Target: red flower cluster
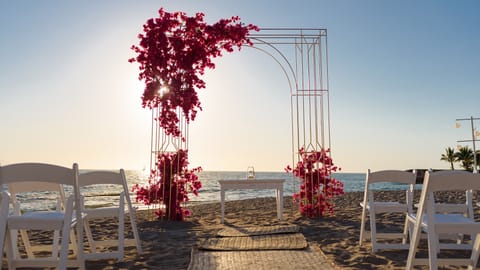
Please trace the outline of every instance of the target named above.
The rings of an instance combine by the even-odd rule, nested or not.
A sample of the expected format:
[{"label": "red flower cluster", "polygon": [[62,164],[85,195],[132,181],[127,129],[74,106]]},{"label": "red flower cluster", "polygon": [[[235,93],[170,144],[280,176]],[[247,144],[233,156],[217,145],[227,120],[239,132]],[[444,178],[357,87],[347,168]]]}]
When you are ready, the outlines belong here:
[{"label": "red flower cluster", "polygon": [[159,154],[155,170],[152,170],[148,181],[148,185],[144,187],[137,184],[131,190],[137,193],[136,202],[140,201],[147,205],[157,204],[166,206],[164,208],[160,207],[155,213],[159,218],[165,216],[170,220],[183,220],[185,216],[189,216],[191,212],[187,209],[183,209],[181,203],[189,201],[188,193],[191,192],[198,197],[198,190],[203,186],[199,180],[197,173],[201,171],[201,166],[193,169],[188,169],[188,150],[179,150],[176,152],[167,152]]},{"label": "red flower cluster", "polygon": [[212,57],[222,56],[222,49],[231,53],[236,45],[240,51],[241,46],[245,44],[253,45],[247,37],[250,30],[259,31],[257,27],[251,24],[244,26],[239,22],[240,18],[236,16],[226,19],[222,19],[212,25],[207,24],[203,21],[204,13],[197,13],[194,17],[189,17],[183,12],[168,13],[162,7],[159,11],[159,17],[150,19],[143,26],[144,35],[139,33],[140,45],[130,47],[137,53],[137,57],[129,59],[129,62],[138,62],[140,66],[139,80],[145,80],[145,87],[142,99],[144,107],[155,108],[161,106],[159,121],[160,126],[165,129],[167,135],[181,136],[178,126],[179,120],[176,112],[177,108],[181,108],[188,122],[194,120],[198,109],[202,110],[201,105],[195,88],[205,88],[205,82],[197,76],[203,75],[206,67],[215,68]]},{"label": "red flower cluster", "polygon": [[333,214],[334,210],[332,199],[337,196],[344,194],[343,186],[342,182],[331,177],[331,173],[341,169],[333,164],[333,161],[329,154],[330,149],[318,151],[306,152],[303,147],[299,151],[301,159],[293,170],[289,165],[284,169],[288,172],[293,172],[294,176],[300,178],[302,182],[300,186],[300,192],[293,195],[294,201],[299,203],[301,214],[310,218],[315,217],[323,216],[328,213]]}]

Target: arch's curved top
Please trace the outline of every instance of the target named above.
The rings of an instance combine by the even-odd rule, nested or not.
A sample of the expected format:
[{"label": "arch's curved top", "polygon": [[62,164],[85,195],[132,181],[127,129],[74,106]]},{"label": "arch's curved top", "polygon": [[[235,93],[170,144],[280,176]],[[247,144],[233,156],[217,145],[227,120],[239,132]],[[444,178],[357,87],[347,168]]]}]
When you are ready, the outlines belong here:
[{"label": "arch's curved top", "polygon": [[259,32],[248,35],[254,47],[270,55],[281,67],[289,83],[292,99],[292,125],[293,143],[296,150],[303,148],[307,151],[316,151],[322,148],[330,148],[330,121],[329,98],[328,61],[327,29],[321,28],[261,28]]},{"label": "arch's curved top", "polygon": [[[319,60],[323,58],[327,60],[326,56],[327,40],[327,29],[321,28],[261,28],[260,31],[249,35],[250,38],[254,45],[253,47],[271,56],[281,67],[287,77],[292,95],[297,91],[305,88],[303,83],[304,77],[302,72],[311,68],[304,65],[313,65],[322,64]],[[325,78],[327,74],[317,74]],[[306,62],[303,60],[312,60],[311,63]],[[316,62],[314,58],[318,58]],[[322,52],[322,47],[325,50]],[[321,70],[317,68],[316,71]]]}]

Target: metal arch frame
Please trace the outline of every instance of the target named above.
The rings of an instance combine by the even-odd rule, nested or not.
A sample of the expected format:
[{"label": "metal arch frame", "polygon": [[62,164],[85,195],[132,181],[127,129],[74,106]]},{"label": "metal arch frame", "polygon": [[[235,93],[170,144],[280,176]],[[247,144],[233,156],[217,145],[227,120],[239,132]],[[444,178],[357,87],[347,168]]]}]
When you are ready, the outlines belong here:
[{"label": "metal arch frame", "polygon": [[[261,28],[259,32],[249,36],[253,44],[253,48],[269,55],[281,68],[289,83],[291,98],[292,158],[293,167],[301,158],[298,152],[302,147],[308,152],[312,152],[331,148],[329,85],[327,30],[320,28]],[[294,46],[294,55],[289,58],[286,51],[280,49],[285,44],[289,50]],[[292,174],[291,188],[297,193],[297,188]]]},{"label": "metal arch frame", "polygon": [[[271,53],[266,50],[259,47],[254,46],[250,47],[258,50],[270,56],[281,68],[288,81],[291,94],[293,94],[294,90],[298,88],[297,81],[294,70],[286,57],[280,50],[271,44],[257,38],[252,38],[254,41],[258,42],[257,44],[261,43],[269,47],[279,54],[281,57],[285,62],[287,66],[289,71],[292,73],[293,81],[295,84],[295,88],[292,87],[292,81],[289,76],[288,73],[287,69],[283,66],[279,59],[278,59]],[[256,44],[255,42],[253,43]]]},{"label": "metal arch frame", "polygon": [[[321,28],[261,28],[259,33],[252,34],[249,36],[253,43],[253,48],[263,52],[270,56],[281,68],[288,81],[293,102],[293,97],[309,97],[326,95],[325,105],[321,104],[321,109],[327,107],[327,112],[321,111],[322,123],[326,120],[327,134],[324,134],[325,130],[321,127],[322,137],[321,142],[317,141],[314,143],[310,142],[306,148],[311,145],[314,150],[318,147],[331,148],[330,135],[329,82],[327,33],[327,29]],[[316,77],[313,79],[314,89],[309,85],[308,89],[304,88],[305,79],[303,58],[304,54],[300,55],[301,59],[298,58],[297,51],[305,49],[303,45],[310,45],[311,48],[315,49],[316,44],[319,48],[319,63],[313,63],[314,73],[314,77],[318,74],[315,69],[318,64],[319,70],[319,82]],[[284,52],[277,45],[295,45],[295,69]],[[310,63],[307,62],[308,82],[311,83],[310,72]],[[280,57],[277,57],[266,49],[261,48],[262,44],[270,49]],[[297,69],[300,61],[302,71]],[[325,113],[327,115],[326,119],[322,119]],[[325,46],[323,50],[322,47],[323,42]],[[311,55],[307,55],[309,61]],[[321,70],[325,65],[325,71]],[[320,88],[316,87],[318,82]],[[323,55],[326,59],[321,59]],[[315,54],[312,59],[315,60]],[[293,116],[293,107],[292,109],[292,118]],[[326,144],[325,137],[328,141]],[[323,74],[325,78],[321,78]],[[321,98],[321,102],[325,101]]]},{"label": "metal arch frame", "polygon": [[[300,143],[301,137],[297,138],[297,144],[302,145],[306,148],[331,148],[330,137],[330,110],[328,68],[328,55],[327,30],[320,28],[262,28],[259,33],[250,35],[254,48],[270,56],[281,68],[288,81],[292,98],[292,119],[294,116],[294,101],[298,102],[300,98],[320,97],[320,104],[310,104],[310,109],[320,109],[321,134],[308,134],[308,140],[305,133],[303,139],[304,143]],[[285,52],[280,49],[278,45],[291,45],[295,46],[295,52],[294,59],[289,59]],[[306,120],[312,130],[313,119],[306,119],[304,114],[301,118],[297,112],[297,123],[303,118],[303,126],[307,126]],[[291,64],[291,60],[295,61],[295,67]],[[315,137],[315,141],[311,140]],[[313,80],[311,77],[313,73]]]},{"label": "metal arch frame", "polygon": [[[262,28],[259,32],[248,35],[254,46],[246,46],[262,52],[270,56],[281,68],[288,81],[291,97],[292,159],[293,167],[301,159],[298,151],[302,147],[308,151],[317,151],[321,149],[331,148],[330,135],[330,124],[328,64],[327,30],[320,28]],[[156,156],[162,152],[174,151],[180,149],[188,150],[188,124],[180,111],[178,111],[180,128],[184,138],[174,138],[166,135],[156,122],[160,109],[156,107],[152,112],[151,149],[150,169],[155,168]],[[289,58],[288,53],[280,48],[285,45],[291,46],[287,49],[295,48],[290,58],[293,58],[294,66]],[[292,174],[292,191],[298,192]],[[313,68],[313,90],[311,74]],[[315,51],[318,45],[318,56]],[[312,58],[313,66],[309,63]],[[303,54],[305,49],[308,54]],[[325,134],[325,125],[327,130]]]}]

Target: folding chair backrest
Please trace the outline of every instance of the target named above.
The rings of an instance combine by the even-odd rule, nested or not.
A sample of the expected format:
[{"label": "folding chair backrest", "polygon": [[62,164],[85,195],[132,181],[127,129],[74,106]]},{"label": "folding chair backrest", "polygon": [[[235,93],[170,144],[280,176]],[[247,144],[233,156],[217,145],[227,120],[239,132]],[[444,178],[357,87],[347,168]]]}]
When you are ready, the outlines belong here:
[{"label": "folding chair backrest", "polygon": [[[465,171],[453,170],[455,171],[449,170],[450,171],[426,172],[424,184],[428,188],[423,190],[426,192],[453,191],[480,190],[480,181],[478,181],[480,174],[473,173]],[[454,181],[451,180],[454,179]]]},{"label": "folding chair backrest", "polygon": [[34,182],[29,181],[25,182],[12,182],[8,184],[8,190],[11,195],[11,199],[14,209],[14,214],[20,214],[20,203],[18,200],[17,196],[24,193],[39,192],[51,192],[56,194],[56,203],[55,210],[61,211],[65,208],[66,198],[63,184],[48,182]]},{"label": "folding chair backrest", "polygon": [[63,191],[62,187],[64,186],[62,184],[47,182],[43,182],[37,181],[39,182],[15,182],[9,183],[9,191],[12,195],[12,193],[18,194],[16,193],[34,192],[51,191],[58,192]]},{"label": "folding chair backrest", "polygon": [[129,191],[124,170],[121,168],[119,172],[109,171],[93,171],[81,174],[79,178],[79,187],[83,187],[91,185],[106,184],[117,185],[121,186],[123,191],[125,195],[125,199],[127,200],[127,204],[130,209],[131,205],[130,195],[128,197]]},{"label": "folding chair backrest", "polygon": [[78,172],[78,166],[74,163],[74,170],[64,167],[56,165],[39,163],[21,163],[17,164],[13,164],[0,167],[0,173],[1,183],[6,184],[17,182],[46,182],[70,185],[74,186],[78,180],[74,172],[75,168]]},{"label": "folding chair backrest", "polygon": [[34,163],[22,163],[18,164],[14,164],[1,167],[0,174],[3,183],[8,185],[8,189],[11,195],[11,199],[14,204],[15,211],[18,215],[19,207],[16,195],[20,193],[33,192],[45,192],[50,191],[58,194],[57,204],[56,209],[59,210],[64,206],[66,199],[63,185],[75,186],[75,177],[76,178],[74,170],[64,167],[50,164]]},{"label": "folding chair backrest", "polygon": [[[444,191],[461,191],[466,192],[467,200],[467,204],[472,203],[472,199],[467,197],[471,194],[472,190],[480,190],[480,174],[475,174],[470,172],[462,171],[440,171],[438,172],[426,172],[424,181],[423,185],[426,186],[422,189],[422,193],[420,199],[420,203],[424,202],[425,207],[427,202],[434,204],[434,193]],[[425,211],[421,204],[419,210],[420,211]],[[427,200],[430,198],[427,196],[431,196],[431,200]],[[473,206],[467,206],[473,209]]]},{"label": "folding chair backrest", "polygon": [[371,172],[369,169],[367,175],[367,181],[366,179],[367,184],[380,183],[384,182],[387,183],[413,184],[415,184],[416,178],[416,174],[411,172],[406,171],[394,170],[387,170]]},{"label": "folding chair backrest", "polygon": [[404,188],[407,190],[407,196],[406,200],[408,201],[409,211],[412,212],[413,196],[413,189],[416,182],[416,173],[412,172],[397,170],[385,170],[372,172],[370,169],[367,172],[365,187],[365,192],[364,196],[368,196],[367,201],[374,201],[374,196],[373,191],[371,187],[372,184],[385,183],[394,184],[392,183],[408,185]]}]

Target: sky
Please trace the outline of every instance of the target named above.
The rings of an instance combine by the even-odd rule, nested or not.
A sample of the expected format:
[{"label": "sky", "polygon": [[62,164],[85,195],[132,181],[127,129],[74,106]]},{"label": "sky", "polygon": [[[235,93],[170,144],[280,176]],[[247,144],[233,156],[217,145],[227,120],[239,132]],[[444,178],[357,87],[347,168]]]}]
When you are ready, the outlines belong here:
[{"label": "sky", "polygon": [[[332,158],[343,172],[364,172],[369,169],[449,168],[449,163],[439,160],[446,147],[457,147],[457,141],[471,139],[470,122],[461,120],[461,128],[455,128],[456,118],[480,117],[480,2],[473,0],[400,0],[382,1],[378,0],[244,1],[217,0],[195,1],[136,1],[114,0],[93,1],[29,0],[12,1],[0,0],[0,164],[23,162],[45,162],[68,166],[77,161],[81,169],[148,169],[150,161],[151,112],[141,106],[142,82],[138,81],[138,66],[127,61],[136,54],[129,48],[139,42],[137,36],[146,20],[157,16],[160,6],[169,12],[183,11],[192,16],[197,12],[203,12],[208,23],[238,15],[244,23],[251,23],[263,28],[326,28],[328,33],[329,82]],[[243,171],[253,165],[256,171],[282,171],[292,160],[290,106],[290,90],[281,69],[271,58],[252,49],[245,48],[215,59],[216,68],[207,72],[203,78],[208,86],[198,92],[204,109],[190,125],[189,140],[189,157],[191,167],[201,166],[204,170]]]}]

